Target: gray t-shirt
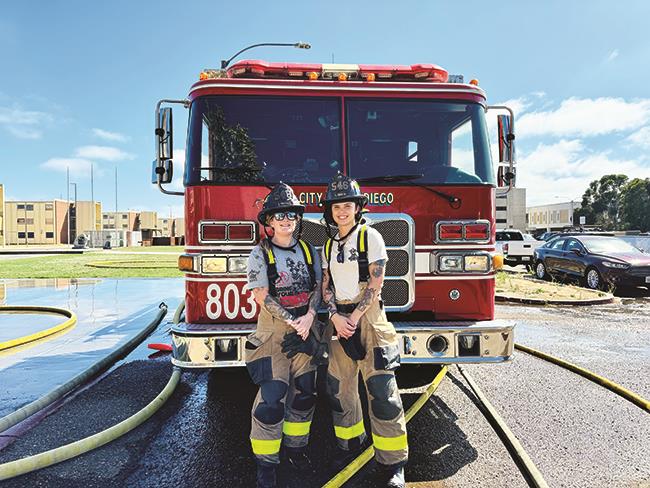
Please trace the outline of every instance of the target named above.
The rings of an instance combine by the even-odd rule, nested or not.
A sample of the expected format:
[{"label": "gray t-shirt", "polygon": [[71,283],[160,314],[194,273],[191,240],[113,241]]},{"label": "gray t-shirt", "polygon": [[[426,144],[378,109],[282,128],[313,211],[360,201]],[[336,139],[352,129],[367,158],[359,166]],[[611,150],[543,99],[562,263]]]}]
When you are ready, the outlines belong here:
[{"label": "gray t-shirt", "polygon": [[[305,261],[304,256],[299,244],[297,244],[290,250],[286,250],[273,246],[273,253],[275,257],[278,276],[275,284],[276,290],[276,297],[282,306],[286,308],[292,308],[306,305],[309,301],[311,292],[308,265]],[[248,261],[248,288],[269,287],[266,263],[264,255],[265,251],[259,243],[251,252]],[[322,277],[322,272],[319,255],[310,244],[316,281],[320,281]]]}]

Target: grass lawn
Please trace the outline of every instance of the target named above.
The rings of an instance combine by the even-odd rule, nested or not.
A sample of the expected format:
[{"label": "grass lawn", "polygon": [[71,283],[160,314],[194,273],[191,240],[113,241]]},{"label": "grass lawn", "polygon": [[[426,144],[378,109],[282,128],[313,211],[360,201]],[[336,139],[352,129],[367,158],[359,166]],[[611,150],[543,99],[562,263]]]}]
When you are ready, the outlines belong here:
[{"label": "grass lawn", "polygon": [[[183,275],[177,268],[177,257],[182,251],[182,247],[167,248],[162,248],[170,251],[169,256],[158,254],[127,253],[127,251],[117,253],[91,252],[80,255],[54,255],[29,258],[6,259],[0,260],[0,279],[23,278],[117,278],[140,277],[182,277]],[[157,248],[136,248],[139,250],[157,250]]]}]

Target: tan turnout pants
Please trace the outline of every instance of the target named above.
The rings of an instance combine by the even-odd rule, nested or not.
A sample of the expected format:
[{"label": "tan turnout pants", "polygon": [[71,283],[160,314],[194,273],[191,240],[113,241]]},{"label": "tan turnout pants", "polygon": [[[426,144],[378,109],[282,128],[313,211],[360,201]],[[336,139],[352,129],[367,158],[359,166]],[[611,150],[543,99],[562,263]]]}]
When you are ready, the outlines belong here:
[{"label": "tan turnout pants", "polygon": [[316,398],[316,366],[310,365],[311,357],[300,352],[290,360],[280,349],[285,334],[296,331],[287,324],[272,317],[266,310],[261,309],[256,331],[248,336],[245,347],[245,358],[248,371],[254,383],[260,386],[252,408],[252,422],[250,438],[253,452],[258,462],[276,464],[280,462],[279,454],[282,442],[289,448],[307,447]]},{"label": "tan turnout pants", "polygon": [[362,344],[366,350],[365,359],[357,361],[352,360],[345,352],[335,336],[331,342],[327,384],[327,390],[332,411],[335,435],[340,448],[344,450],[354,449],[365,441],[366,437],[361,404],[358,391],[358,374],[360,370],[367,391],[373,443],[377,462],[384,465],[405,464],[408,458],[408,448],[406,426],[404,412],[395,377],[394,371],[399,365],[399,348],[397,334],[392,324],[388,322],[382,305],[376,300],[362,317],[359,323]]}]

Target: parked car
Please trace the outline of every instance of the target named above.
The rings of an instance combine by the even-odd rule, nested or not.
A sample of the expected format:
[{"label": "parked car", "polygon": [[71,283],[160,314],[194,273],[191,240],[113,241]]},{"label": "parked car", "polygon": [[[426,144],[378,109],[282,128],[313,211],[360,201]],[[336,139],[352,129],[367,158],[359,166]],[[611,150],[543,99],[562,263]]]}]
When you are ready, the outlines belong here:
[{"label": "parked car", "polygon": [[504,255],[504,263],[511,266],[522,265],[531,266],[533,262],[533,253],[536,248],[544,243],[535,239],[529,234],[525,234],[518,230],[509,229],[507,230],[496,230],[496,251]]},{"label": "parked car", "polygon": [[620,238],[594,235],[559,235],[537,248],[534,254],[535,265],[534,270],[537,277],[541,279],[547,279],[551,276],[566,276],[580,279],[590,289],[604,289],[610,286],[650,286],[650,255],[644,253]]}]

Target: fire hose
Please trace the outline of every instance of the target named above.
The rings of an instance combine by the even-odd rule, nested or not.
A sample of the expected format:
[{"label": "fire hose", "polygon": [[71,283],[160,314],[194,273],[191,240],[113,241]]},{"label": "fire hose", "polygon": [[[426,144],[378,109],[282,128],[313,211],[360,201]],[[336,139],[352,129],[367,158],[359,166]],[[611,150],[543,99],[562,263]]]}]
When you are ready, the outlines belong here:
[{"label": "fire hose", "polygon": [[32,306],[0,306],[0,313],[31,314],[50,314],[59,315],[67,318],[64,322],[37,332],[6,341],[0,342],[0,351],[6,350],[15,347],[42,339],[70,328],[77,322],[77,317],[75,313],[69,310],[54,307]]}]

